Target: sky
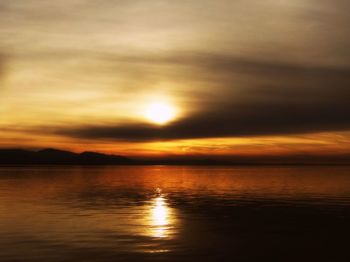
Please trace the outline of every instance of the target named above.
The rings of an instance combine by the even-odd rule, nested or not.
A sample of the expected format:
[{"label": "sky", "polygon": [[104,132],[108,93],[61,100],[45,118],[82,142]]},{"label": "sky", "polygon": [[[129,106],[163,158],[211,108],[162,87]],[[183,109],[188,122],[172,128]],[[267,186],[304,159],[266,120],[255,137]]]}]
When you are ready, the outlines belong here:
[{"label": "sky", "polygon": [[36,0],[0,0],[0,148],[16,147],[36,149],[50,147],[80,152],[86,150],[140,157],[172,157],[213,156],[221,158],[247,157],[256,158],[262,157],[293,158],[302,156],[328,158],[350,155],[350,32],[349,1],[341,0],[200,0],[62,0],[58,1]]}]

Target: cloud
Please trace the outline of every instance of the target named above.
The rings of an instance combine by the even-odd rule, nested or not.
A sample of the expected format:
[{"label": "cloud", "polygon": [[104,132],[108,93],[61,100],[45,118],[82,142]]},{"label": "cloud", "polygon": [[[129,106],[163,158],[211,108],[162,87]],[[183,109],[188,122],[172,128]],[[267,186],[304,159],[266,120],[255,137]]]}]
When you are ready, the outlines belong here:
[{"label": "cloud", "polygon": [[5,71],[5,66],[6,60],[5,55],[1,54],[0,55],[0,89],[1,91],[2,82],[6,72]]},{"label": "cloud", "polygon": [[350,100],[350,68],[318,67],[292,64],[280,62],[270,62],[237,58],[226,55],[219,55],[204,53],[188,53],[188,55],[173,57],[156,57],[149,60],[145,58],[127,60],[133,63],[152,63],[177,65],[191,67],[190,74],[192,78],[202,78],[206,81],[204,87],[212,94],[212,99],[208,98],[199,101],[200,108],[193,113],[183,117],[177,121],[162,127],[141,123],[135,123],[119,125],[91,125],[58,129],[56,133],[73,137],[99,139],[110,139],[132,141],[174,140],[179,139],[225,137],[263,136],[268,135],[308,133],[324,131],[350,130],[350,108],[348,104]]},{"label": "cloud", "polygon": [[[347,1],[341,0],[316,4],[312,1],[202,1],[163,1],[153,0],[145,2],[140,0],[122,1],[65,0],[53,3],[43,0],[5,0],[0,3],[0,30],[3,34],[0,43],[10,53],[12,81],[8,87],[6,115],[11,115],[13,125],[43,125],[47,123],[70,123],[53,130],[49,126],[48,131],[71,137],[133,141],[173,140],[191,138],[250,136],[261,135],[288,134],[349,129],[350,63]],[[100,124],[104,121],[127,119],[130,109],[148,94],[155,94],[159,91],[172,95],[189,111],[183,118],[163,127],[140,123],[111,125]],[[4,59],[0,57],[0,82],[3,74]],[[85,125],[75,124],[85,120],[90,123]]]}]

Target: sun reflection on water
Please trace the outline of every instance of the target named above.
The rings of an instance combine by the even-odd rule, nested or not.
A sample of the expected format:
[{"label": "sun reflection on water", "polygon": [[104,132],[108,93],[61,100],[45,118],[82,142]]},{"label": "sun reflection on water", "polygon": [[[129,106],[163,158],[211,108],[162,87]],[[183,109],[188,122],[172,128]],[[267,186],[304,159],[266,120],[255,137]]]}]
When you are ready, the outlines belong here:
[{"label": "sun reflection on water", "polygon": [[161,194],[159,189],[157,189],[157,194],[152,200],[148,216],[148,235],[155,238],[170,238],[174,234],[175,226],[175,218],[174,211],[169,206],[165,197],[163,194]]},{"label": "sun reflection on water", "polygon": [[163,197],[159,196],[154,199],[154,205],[152,209],[152,218],[153,236],[156,237],[166,237],[168,232],[167,233],[167,229],[169,224],[169,213],[165,202]]}]

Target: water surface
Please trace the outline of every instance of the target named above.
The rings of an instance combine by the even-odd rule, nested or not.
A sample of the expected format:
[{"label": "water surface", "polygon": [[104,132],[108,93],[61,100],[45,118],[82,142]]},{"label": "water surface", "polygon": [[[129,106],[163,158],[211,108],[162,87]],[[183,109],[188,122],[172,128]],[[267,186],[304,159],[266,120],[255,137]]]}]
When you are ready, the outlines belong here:
[{"label": "water surface", "polygon": [[140,166],[136,167],[0,167],[0,261],[262,261],[350,261],[348,249],[348,239],[350,235],[350,167],[193,167]]}]

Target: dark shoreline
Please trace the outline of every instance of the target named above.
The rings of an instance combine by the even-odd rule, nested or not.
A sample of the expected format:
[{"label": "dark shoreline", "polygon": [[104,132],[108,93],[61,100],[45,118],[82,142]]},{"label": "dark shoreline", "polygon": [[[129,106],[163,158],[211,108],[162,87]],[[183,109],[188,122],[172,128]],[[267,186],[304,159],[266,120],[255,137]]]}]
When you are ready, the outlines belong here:
[{"label": "dark shoreline", "polygon": [[45,149],[37,151],[33,151],[22,149],[0,149],[0,165],[11,166],[25,165],[38,166],[43,165],[84,166],[107,166],[126,165],[137,166],[144,165],[148,166],[153,165],[178,166],[182,165],[191,166],[350,166],[350,159],[346,156],[334,156],[331,158],[320,158],[313,156],[296,156],[293,158],[260,157],[254,156],[247,158],[238,157],[230,159],[219,159],[213,156],[198,157],[194,156],[180,157],[167,157],[155,159],[149,158],[131,158],[119,155],[111,155],[88,151],[80,153],[76,153],[68,151],[53,149]]},{"label": "dark shoreline", "polygon": [[202,164],[184,163],[172,164],[174,163],[169,164],[159,163],[148,163],[126,164],[63,164],[59,163],[55,164],[56,163],[50,164],[12,164],[0,163],[0,167],[66,167],[119,167],[117,166],[125,167],[148,166],[178,166],[209,167],[243,167],[241,168],[248,167],[246,168],[253,167],[287,167],[285,168],[292,167],[346,167],[350,166],[350,163],[346,164]]}]

